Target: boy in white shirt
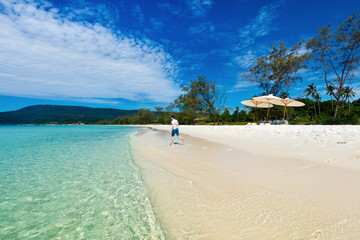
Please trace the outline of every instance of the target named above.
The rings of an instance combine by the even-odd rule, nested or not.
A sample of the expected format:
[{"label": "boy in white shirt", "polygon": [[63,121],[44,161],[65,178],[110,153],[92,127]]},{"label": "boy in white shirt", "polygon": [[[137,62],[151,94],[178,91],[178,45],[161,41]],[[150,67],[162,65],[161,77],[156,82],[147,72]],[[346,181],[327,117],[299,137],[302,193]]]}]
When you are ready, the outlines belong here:
[{"label": "boy in white shirt", "polygon": [[176,120],[174,116],[171,116],[172,121],[171,122],[172,126],[170,131],[172,138],[172,145],[174,145],[174,138],[175,134],[181,139],[184,144],[184,140],[179,134],[179,130],[178,128],[179,124],[177,120]]}]

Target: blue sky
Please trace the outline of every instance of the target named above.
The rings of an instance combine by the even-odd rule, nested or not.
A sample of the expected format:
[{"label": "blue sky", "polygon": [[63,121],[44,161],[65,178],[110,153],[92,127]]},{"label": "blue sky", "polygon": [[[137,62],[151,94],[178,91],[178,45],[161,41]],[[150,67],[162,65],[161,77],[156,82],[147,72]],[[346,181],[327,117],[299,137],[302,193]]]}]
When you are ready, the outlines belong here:
[{"label": "blue sky", "polygon": [[[114,1],[106,0],[53,0],[46,1],[0,0],[0,111],[9,111],[35,104],[53,104],[130,109],[165,107],[181,93],[181,86],[201,75],[214,82],[228,93],[227,107],[242,106],[240,102],[260,93],[260,89],[243,79],[242,73],[246,72],[256,58],[269,52],[271,45],[281,39],[288,48],[302,40],[308,40],[316,34],[317,27],[330,23],[336,25],[344,21],[347,17],[360,9],[360,1],[350,0],[257,1],[245,0],[166,0],[154,1],[118,0]],[[323,83],[310,71],[301,72],[304,81],[293,87],[290,93],[291,97],[299,97],[307,85],[314,82],[324,95]],[[353,87],[359,93],[359,86],[354,83]]]}]

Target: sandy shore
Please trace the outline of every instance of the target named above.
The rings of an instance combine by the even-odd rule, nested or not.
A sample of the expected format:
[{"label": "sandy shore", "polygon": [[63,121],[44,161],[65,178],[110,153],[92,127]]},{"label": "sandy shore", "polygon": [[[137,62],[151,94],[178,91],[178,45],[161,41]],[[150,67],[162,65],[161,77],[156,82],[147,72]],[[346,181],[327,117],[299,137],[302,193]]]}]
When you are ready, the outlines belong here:
[{"label": "sandy shore", "polygon": [[166,230],[169,239],[360,239],[360,127],[354,126],[181,126],[180,131],[185,139],[185,145],[178,138],[175,146],[170,146],[169,127],[156,125],[143,127],[132,141],[135,157],[135,162],[140,166],[144,179],[150,190],[155,211]]}]

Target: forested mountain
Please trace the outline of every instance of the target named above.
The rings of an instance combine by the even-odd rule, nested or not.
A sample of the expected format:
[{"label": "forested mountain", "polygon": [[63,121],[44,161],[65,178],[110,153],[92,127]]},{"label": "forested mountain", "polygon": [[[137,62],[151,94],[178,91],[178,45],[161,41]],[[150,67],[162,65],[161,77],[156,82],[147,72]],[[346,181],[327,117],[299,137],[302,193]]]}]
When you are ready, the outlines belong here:
[{"label": "forested mountain", "polygon": [[124,110],[108,108],[95,108],[75,106],[46,105],[45,105],[33,105],[14,111],[0,112],[0,124],[45,124],[50,123],[65,124],[81,122],[84,123],[95,123],[102,120],[113,120],[120,116],[131,116],[138,112],[136,110]]}]

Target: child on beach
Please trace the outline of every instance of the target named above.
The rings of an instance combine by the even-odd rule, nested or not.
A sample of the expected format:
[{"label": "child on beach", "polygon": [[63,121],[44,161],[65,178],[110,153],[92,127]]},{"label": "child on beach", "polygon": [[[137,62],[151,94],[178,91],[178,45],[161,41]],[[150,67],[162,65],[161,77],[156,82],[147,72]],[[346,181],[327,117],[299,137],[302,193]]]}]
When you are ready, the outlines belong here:
[{"label": "child on beach", "polygon": [[176,133],[177,137],[181,139],[184,144],[184,139],[180,136],[178,126],[179,128],[179,123],[175,118],[174,116],[171,116],[172,121],[171,122],[172,126],[170,131],[171,135],[172,141],[171,145],[174,145],[174,137]]}]

